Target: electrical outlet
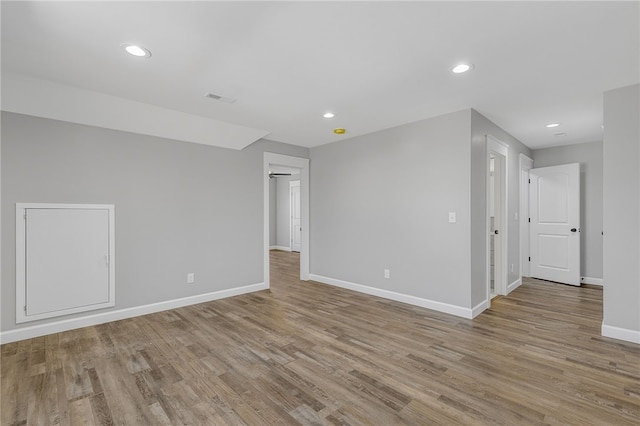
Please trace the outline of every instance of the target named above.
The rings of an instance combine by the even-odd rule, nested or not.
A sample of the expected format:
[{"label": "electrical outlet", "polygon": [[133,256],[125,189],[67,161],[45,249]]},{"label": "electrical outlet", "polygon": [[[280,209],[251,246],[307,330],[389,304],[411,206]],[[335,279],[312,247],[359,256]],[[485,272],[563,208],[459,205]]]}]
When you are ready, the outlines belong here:
[{"label": "electrical outlet", "polygon": [[194,283],[195,281],[195,274],[193,273],[188,273],[187,276],[187,283]]},{"label": "electrical outlet", "polygon": [[514,271],[514,264],[511,264],[510,271],[512,274]]},{"label": "electrical outlet", "polygon": [[389,279],[390,277],[390,269],[384,269],[384,278]]},{"label": "electrical outlet", "polygon": [[448,219],[449,223],[456,223],[456,213],[454,212],[449,212],[449,214]]}]

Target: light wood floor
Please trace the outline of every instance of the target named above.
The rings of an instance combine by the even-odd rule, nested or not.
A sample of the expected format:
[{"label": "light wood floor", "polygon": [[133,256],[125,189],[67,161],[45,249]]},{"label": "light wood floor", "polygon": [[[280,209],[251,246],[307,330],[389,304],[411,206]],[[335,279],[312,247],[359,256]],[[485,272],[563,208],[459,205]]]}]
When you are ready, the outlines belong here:
[{"label": "light wood floor", "polygon": [[103,424],[150,425],[174,424],[243,425],[305,424],[428,425],[484,424],[491,425],[640,425],[640,346],[600,337],[602,290],[591,286],[578,288],[529,279],[509,296],[495,300],[492,308],[472,321],[316,283],[297,281],[297,254],[273,252],[271,290],[9,344],[2,345],[1,425],[58,425]]}]

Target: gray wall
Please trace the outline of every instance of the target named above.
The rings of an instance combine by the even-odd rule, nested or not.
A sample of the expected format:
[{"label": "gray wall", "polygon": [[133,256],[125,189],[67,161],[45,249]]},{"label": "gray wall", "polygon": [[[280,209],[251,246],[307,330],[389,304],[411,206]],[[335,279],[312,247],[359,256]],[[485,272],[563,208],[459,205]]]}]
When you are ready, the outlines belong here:
[{"label": "gray wall", "polygon": [[581,171],[580,175],[581,217],[581,277],[602,278],[603,246],[602,228],[603,178],[603,142],[588,143],[533,150],[534,168],[559,165],[571,163],[580,163]]},{"label": "gray wall", "polygon": [[[311,187],[310,270],[314,274],[463,307],[470,308],[470,162],[470,109],[311,149]],[[448,212],[457,212],[457,224],[448,224]],[[391,279],[384,279],[383,268],[391,269]]]},{"label": "gray wall", "polygon": [[[471,260],[472,307],[486,299],[486,225],[487,221],[486,208],[486,176],[487,172],[486,153],[486,135],[491,135],[502,142],[508,145],[507,176],[508,181],[507,208],[507,235],[508,239],[507,248],[507,267],[508,273],[507,284],[511,284],[521,277],[520,266],[520,236],[519,221],[522,215],[518,214],[519,219],[516,221],[515,215],[519,210],[520,199],[519,168],[519,154],[524,154],[531,158],[531,150],[526,146],[475,110],[471,110],[471,206],[472,210],[471,221],[471,250],[473,254]],[[513,264],[513,272],[510,271]]]},{"label": "gray wall", "polygon": [[[267,151],[308,158],[308,149],[269,141],[259,141],[241,151],[213,147],[3,112],[2,117],[2,179],[2,284],[1,288],[2,332],[17,328],[15,324],[15,202],[88,203],[116,204],[116,305],[114,309],[121,309],[263,282],[263,152]],[[187,272],[196,272],[196,283],[186,285]],[[37,321],[20,326],[30,326],[50,321]]]},{"label": "gray wall", "polygon": [[640,337],[640,170],[640,131],[639,127],[640,107],[640,84],[610,91],[604,93],[603,192],[604,196],[603,213],[604,235],[603,266],[604,282],[604,314],[603,325],[634,331]]},{"label": "gray wall", "polygon": [[[519,154],[532,155],[527,147],[473,109],[438,117],[311,149],[311,254],[311,273],[323,276],[471,309],[486,300],[486,134],[491,135],[509,145],[508,172],[508,264],[515,267],[508,277],[508,284],[519,280],[519,222],[514,218],[519,209]],[[457,212],[457,224],[448,224],[448,212]],[[391,268],[391,279],[383,279],[383,268]]]}]

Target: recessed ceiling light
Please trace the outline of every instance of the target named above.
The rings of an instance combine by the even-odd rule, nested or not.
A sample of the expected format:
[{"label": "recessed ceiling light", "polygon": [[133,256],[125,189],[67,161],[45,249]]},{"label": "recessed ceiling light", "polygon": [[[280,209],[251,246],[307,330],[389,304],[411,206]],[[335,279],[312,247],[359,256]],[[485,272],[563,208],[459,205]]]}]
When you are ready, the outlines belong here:
[{"label": "recessed ceiling light", "polygon": [[129,44],[122,44],[121,47],[128,53],[134,56],[139,57],[149,57],[151,56],[151,52],[147,49],[143,47],[137,45]]},{"label": "recessed ceiling light", "polygon": [[333,118],[335,115],[334,114],[330,112],[327,112],[323,114],[323,117],[326,118]]},{"label": "recessed ceiling light", "polygon": [[470,64],[466,64],[462,63],[455,66],[452,70],[453,73],[457,73],[457,74],[466,72],[472,69],[474,65]]},{"label": "recessed ceiling light", "polygon": [[346,133],[346,130],[343,128],[337,128],[333,130],[335,134],[341,135]]},{"label": "recessed ceiling light", "polygon": [[559,126],[561,124],[559,123],[551,123],[546,125],[547,128],[554,128]]}]

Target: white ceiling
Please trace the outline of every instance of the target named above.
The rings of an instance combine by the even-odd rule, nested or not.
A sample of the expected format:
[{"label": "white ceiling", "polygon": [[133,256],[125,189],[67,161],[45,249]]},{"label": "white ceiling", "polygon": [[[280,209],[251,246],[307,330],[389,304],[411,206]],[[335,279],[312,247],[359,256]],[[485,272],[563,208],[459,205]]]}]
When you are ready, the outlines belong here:
[{"label": "white ceiling", "polygon": [[[462,109],[472,107],[532,148],[602,140],[602,92],[640,82],[639,2],[266,2],[2,2],[2,72],[119,98],[222,123],[249,128],[249,140],[267,134],[268,139],[311,147]],[[152,51],[151,59],[130,57],[119,47],[123,43],[137,43]],[[460,61],[472,62],[476,67],[469,73],[454,76],[449,70]],[[206,91],[237,99],[233,104],[205,98]],[[333,135],[334,127],[347,128],[346,136]],[[334,111],[336,118],[322,119],[324,111]],[[553,130],[544,126],[549,122],[563,123]],[[246,137],[238,147],[248,144]]]}]

